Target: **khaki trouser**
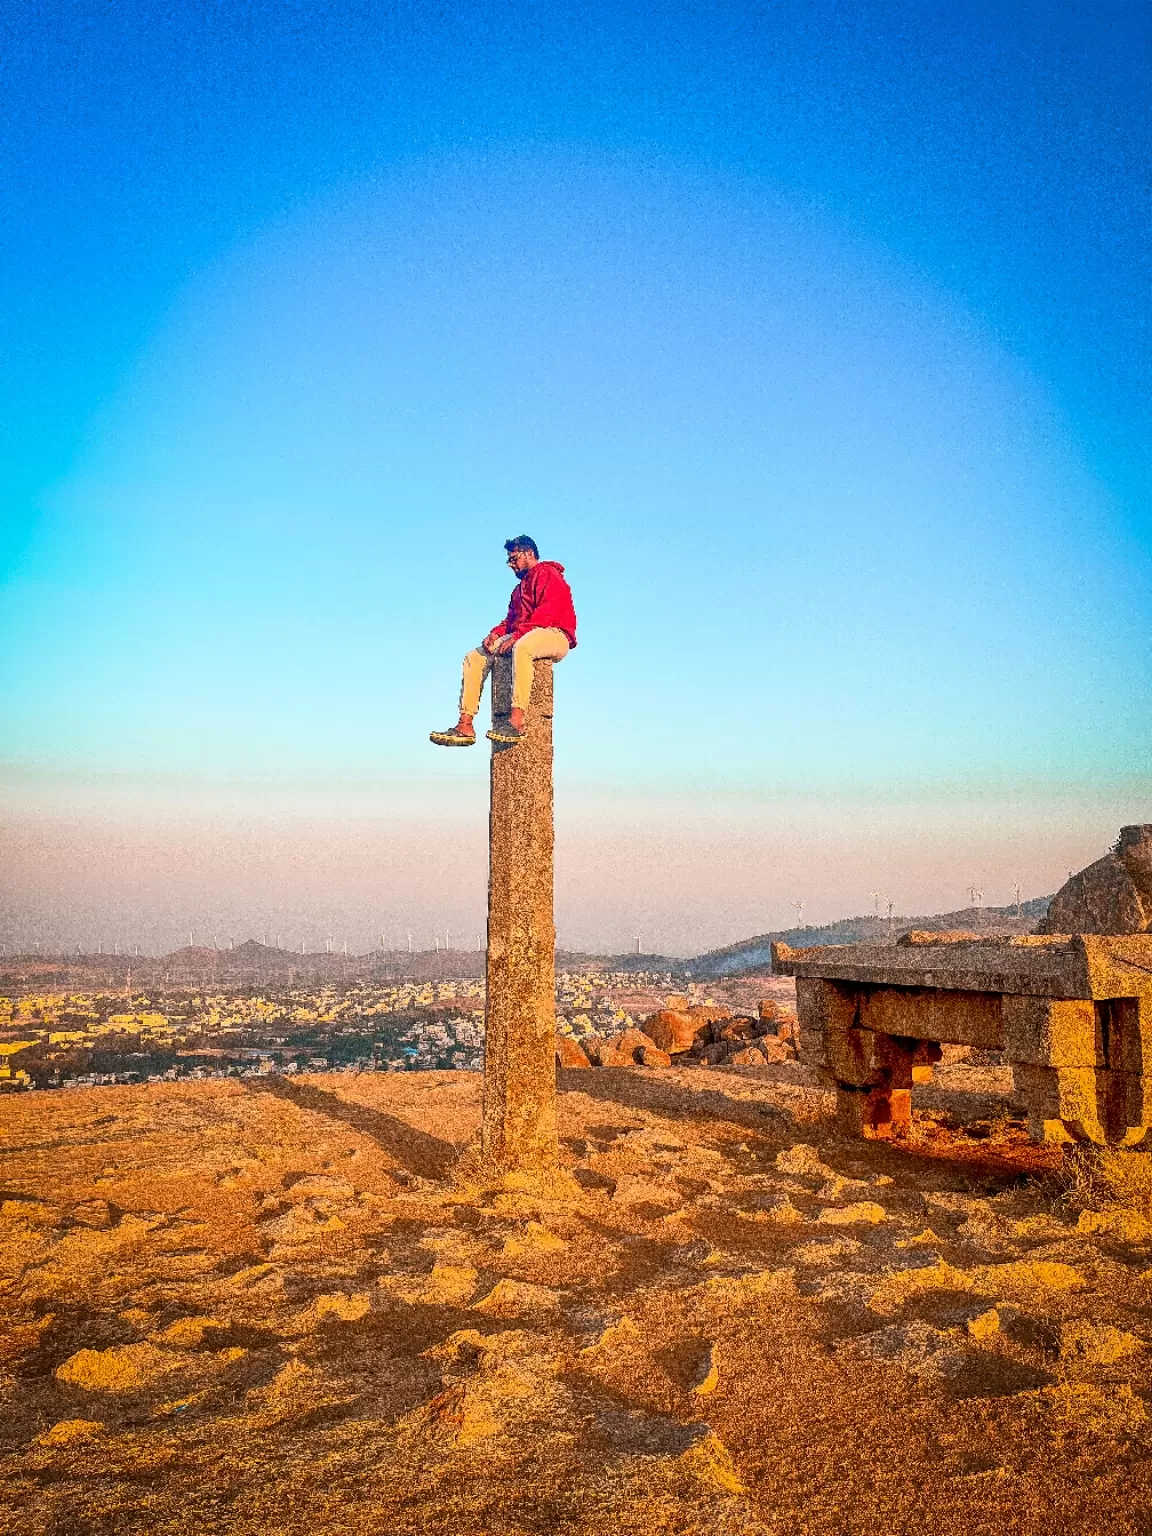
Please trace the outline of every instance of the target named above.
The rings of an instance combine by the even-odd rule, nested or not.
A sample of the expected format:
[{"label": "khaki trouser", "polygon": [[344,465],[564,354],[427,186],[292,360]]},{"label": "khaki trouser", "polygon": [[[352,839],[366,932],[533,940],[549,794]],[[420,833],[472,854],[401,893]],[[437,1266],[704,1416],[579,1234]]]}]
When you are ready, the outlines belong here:
[{"label": "khaki trouser", "polygon": [[[533,664],[536,659],[563,660],[570,648],[569,641],[562,631],[556,628],[531,629],[517,641],[512,649],[513,671],[513,707],[526,710],[530,701],[533,679]],[[460,709],[461,714],[471,717],[478,713],[483,685],[495,658],[482,648],[477,648],[464,657]]]}]

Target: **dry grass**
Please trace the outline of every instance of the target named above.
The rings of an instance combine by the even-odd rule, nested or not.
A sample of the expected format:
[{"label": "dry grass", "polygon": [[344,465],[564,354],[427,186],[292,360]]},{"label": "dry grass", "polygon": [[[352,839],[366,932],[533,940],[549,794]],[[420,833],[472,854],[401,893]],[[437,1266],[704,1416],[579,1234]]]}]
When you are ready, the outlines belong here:
[{"label": "dry grass", "polygon": [[1057,1177],[1062,1202],[1076,1209],[1102,1211],[1125,1210],[1152,1217],[1152,1152],[1092,1146],[1079,1146],[1068,1150]]}]

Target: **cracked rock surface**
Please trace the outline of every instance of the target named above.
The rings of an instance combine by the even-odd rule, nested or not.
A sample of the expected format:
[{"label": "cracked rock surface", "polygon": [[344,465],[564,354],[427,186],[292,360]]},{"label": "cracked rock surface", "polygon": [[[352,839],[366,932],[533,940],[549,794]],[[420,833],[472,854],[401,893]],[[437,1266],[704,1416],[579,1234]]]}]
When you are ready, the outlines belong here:
[{"label": "cracked rock surface", "polygon": [[830,1098],[794,1065],[757,1069],[630,1068],[563,1073],[558,1108],[562,1160],[571,1176],[553,1199],[454,1171],[479,1130],[481,1079],[460,1072],[157,1085],[25,1096],[5,1101],[0,1219],[0,1528],[32,1536],[131,1536],[135,1533],[450,1533],[459,1536],[802,1532],[1145,1532],[1152,1527],[1152,1224],[1064,1209],[1044,1181],[1058,1150],[1034,1147],[1008,1124],[978,1140],[922,1115],[907,1145],[842,1140],[832,1127]]}]

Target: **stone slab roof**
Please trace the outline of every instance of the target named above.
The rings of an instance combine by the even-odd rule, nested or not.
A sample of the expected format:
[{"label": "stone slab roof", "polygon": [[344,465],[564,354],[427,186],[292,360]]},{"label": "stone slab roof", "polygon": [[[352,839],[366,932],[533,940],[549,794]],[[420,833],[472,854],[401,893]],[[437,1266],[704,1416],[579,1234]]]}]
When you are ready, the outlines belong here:
[{"label": "stone slab roof", "polygon": [[863,944],[793,949],[785,943],[773,943],[773,970],[779,974],[878,986],[891,986],[1082,999],[1147,996],[1152,1000],[1152,935],[1029,935],[1007,938],[911,933],[894,945]]}]

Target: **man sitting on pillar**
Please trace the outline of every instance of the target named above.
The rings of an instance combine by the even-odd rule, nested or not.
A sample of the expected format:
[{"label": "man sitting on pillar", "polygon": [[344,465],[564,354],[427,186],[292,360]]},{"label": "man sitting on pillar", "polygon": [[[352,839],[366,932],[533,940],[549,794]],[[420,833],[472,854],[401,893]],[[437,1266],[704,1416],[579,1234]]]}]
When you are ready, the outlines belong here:
[{"label": "man sitting on pillar", "polygon": [[496,656],[511,651],[513,671],[512,705],[507,723],[496,724],[486,736],[497,743],[516,743],[522,739],[533,680],[533,663],[537,660],[561,661],[576,644],[576,620],[571,591],[564,577],[564,567],[555,561],[540,561],[536,544],[529,536],[522,535],[506,541],[507,561],[518,577],[505,620],[491,630],[480,646],[464,658],[459,721],[451,730],[430,732],[430,741],[441,746],[467,746],[475,743],[474,716],[478,712],[483,685]]}]

